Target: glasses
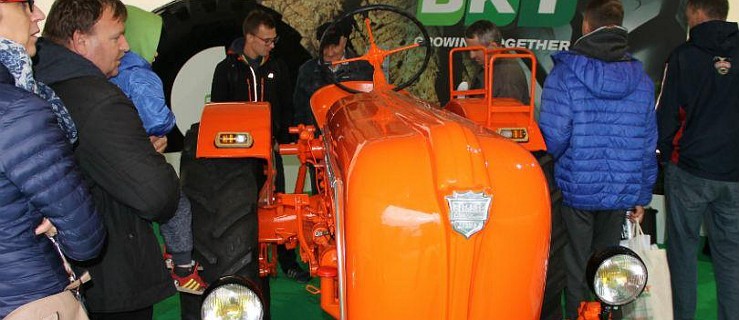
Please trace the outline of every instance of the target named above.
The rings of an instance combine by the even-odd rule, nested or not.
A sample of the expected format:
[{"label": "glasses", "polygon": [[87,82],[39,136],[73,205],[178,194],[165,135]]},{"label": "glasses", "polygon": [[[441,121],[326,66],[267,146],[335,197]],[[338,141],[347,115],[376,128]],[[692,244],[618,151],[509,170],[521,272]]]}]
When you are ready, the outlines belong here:
[{"label": "glasses", "polygon": [[34,4],[35,0],[2,0],[0,3],[26,3],[28,6],[30,11],[33,12]]},{"label": "glasses", "polygon": [[264,44],[268,46],[274,44],[276,44],[279,40],[279,36],[277,36],[273,38],[265,39],[260,37],[255,34],[251,34],[255,37],[259,39],[264,42]]}]

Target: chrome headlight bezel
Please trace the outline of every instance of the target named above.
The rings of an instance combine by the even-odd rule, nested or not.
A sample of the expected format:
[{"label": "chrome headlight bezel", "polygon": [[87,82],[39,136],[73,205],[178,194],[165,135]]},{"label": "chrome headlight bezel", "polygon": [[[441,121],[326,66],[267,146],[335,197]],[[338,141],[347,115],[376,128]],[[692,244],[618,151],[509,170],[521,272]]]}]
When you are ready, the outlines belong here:
[{"label": "chrome headlight bezel", "polygon": [[[241,276],[231,275],[220,278],[209,285],[203,294],[203,299],[201,305],[201,319],[208,320],[229,320],[233,319],[244,320],[261,320],[264,315],[264,301],[262,293],[258,286],[253,281]],[[215,311],[216,306],[226,307],[232,308],[230,312],[237,313],[230,317],[218,316]]]},{"label": "chrome headlight bezel", "polygon": [[591,290],[602,303],[613,306],[621,306],[632,302],[637,299],[644,290],[646,286],[648,278],[647,268],[643,260],[633,251],[628,248],[620,246],[614,246],[606,249],[593,255],[589,261],[587,266],[586,275]]}]

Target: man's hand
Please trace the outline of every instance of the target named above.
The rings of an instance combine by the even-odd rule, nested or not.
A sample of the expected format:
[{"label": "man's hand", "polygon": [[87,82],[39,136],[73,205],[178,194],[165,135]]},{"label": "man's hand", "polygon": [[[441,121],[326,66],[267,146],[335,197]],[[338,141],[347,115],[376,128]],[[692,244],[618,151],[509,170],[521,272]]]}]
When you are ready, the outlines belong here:
[{"label": "man's hand", "polygon": [[167,146],[167,137],[165,136],[160,137],[151,135],[153,136],[149,136],[149,138],[155,150],[160,153],[163,153]]},{"label": "man's hand", "polygon": [[644,207],[642,206],[635,206],[635,209],[629,217],[629,219],[633,222],[637,222],[641,223],[642,222],[645,211]]},{"label": "man's hand", "polygon": [[55,226],[46,218],[43,218],[43,219],[40,225],[35,229],[35,233],[36,235],[45,234],[48,236],[52,237],[56,235],[57,234],[57,230]]}]

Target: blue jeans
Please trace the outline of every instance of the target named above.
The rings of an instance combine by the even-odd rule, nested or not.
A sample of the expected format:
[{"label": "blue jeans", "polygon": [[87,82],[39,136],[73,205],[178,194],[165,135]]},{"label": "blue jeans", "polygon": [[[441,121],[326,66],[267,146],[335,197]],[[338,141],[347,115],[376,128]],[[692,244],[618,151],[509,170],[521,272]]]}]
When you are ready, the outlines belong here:
[{"label": "blue jeans", "polygon": [[728,182],[704,179],[693,175],[669,163],[665,172],[665,186],[667,206],[667,253],[671,276],[674,319],[695,319],[697,288],[697,253],[700,236],[700,227],[703,222],[708,236],[715,273],[718,302],[718,319],[736,319],[739,315],[739,182]]}]

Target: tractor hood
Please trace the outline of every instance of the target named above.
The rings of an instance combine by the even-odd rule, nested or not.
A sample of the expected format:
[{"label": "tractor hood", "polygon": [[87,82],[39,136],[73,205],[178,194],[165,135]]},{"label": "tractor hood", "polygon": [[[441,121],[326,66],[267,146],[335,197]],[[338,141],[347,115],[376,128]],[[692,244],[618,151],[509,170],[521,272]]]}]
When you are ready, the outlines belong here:
[{"label": "tractor hood", "polygon": [[342,280],[344,316],[353,319],[538,319],[542,301],[550,234],[550,205],[545,179],[535,158],[523,148],[469,121],[397,91],[348,95],[327,110],[323,127],[328,160],[334,179],[339,181],[342,210],[338,210],[341,231],[340,248],[344,252]]}]

